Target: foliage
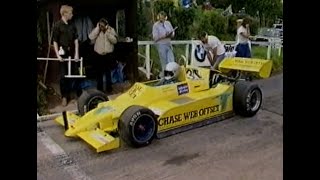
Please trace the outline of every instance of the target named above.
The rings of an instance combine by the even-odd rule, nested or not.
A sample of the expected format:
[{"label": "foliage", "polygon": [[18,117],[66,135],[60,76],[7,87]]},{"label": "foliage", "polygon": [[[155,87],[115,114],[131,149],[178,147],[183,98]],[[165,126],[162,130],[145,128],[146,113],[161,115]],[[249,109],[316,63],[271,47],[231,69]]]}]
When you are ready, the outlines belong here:
[{"label": "foliage", "polygon": [[[272,49],[271,54],[271,60],[273,60],[273,65],[272,69],[273,73],[278,73],[276,72],[282,71],[283,65],[283,53],[282,51],[280,56],[278,56],[278,49]],[[267,47],[257,46],[252,46],[252,56],[255,58],[267,59]]]},{"label": "foliage", "polygon": [[183,40],[181,39],[190,39],[190,38],[192,35],[191,27],[194,21],[196,10],[197,9],[188,9],[176,8],[173,12],[173,17],[175,17],[176,18],[172,18],[171,22],[173,26],[174,27],[178,27],[175,37],[177,39]]},{"label": "foliage", "polygon": [[168,18],[172,17],[172,14],[175,8],[174,3],[172,0],[157,0],[159,1],[155,1],[154,6],[154,11],[156,16],[160,11],[163,11],[167,13],[168,17]]},{"label": "foliage", "polygon": [[139,40],[143,40],[147,38],[148,37],[148,33],[149,31],[146,27],[145,29],[147,22],[148,24],[148,21],[146,15],[146,8],[143,4],[141,0],[138,1],[137,11],[138,15],[137,26],[138,37]]},{"label": "foliage", "polygon": [[45,114],[47,110],[46,111],[48,104],[46,94],[47,94],[46,89],[40,84],[42,77],[38,75],[37,84],[37,110],[40,115]]},{"label": "foliage", "polygon": [[[177,40],[184,40],[189,39],[196,38],[198,33],[202,31],[205,31],[218,37],[222,40],[234,40],[236,33],[236,19],[241,18],[246,18],[250,19],[250,26],[251,34],[254,35],[256,34],[260,25],[260,20],[255,18],[256,14],[250,13],[254,15],[242,14],[236,13],[230,16],[225,16],[221,15],[222,11],[233,1],[229,0],[223,0],[212,2],[216,7],[219,7],[223,9],[216,9],[209,11],[202,11],[201,5],[197,7],[193,7],[188,9],[183,8],[174,6],[174,2],[171,0],[158,0],[154,2],[154,5],[149,8],[140,1],[138,5],[138,33],[139,40],[151,40],[151,35],[153,20],[156,18],[149,15],[153,13],[146,13],[152,11],[153,11],[155,15],[161,11],[165,11],[168,15],[168,19],[171,23],[173,27],[178,27],[175,38]],[[235,7],[232,6],[235,12],[239,9],[240,11],[241,7],[240,5]],[[198,1],[198,5],[203,2]],[[249,8],[249,12],[252,12],[251,9]],[[245,0],[243,3],[245,4]]]}]

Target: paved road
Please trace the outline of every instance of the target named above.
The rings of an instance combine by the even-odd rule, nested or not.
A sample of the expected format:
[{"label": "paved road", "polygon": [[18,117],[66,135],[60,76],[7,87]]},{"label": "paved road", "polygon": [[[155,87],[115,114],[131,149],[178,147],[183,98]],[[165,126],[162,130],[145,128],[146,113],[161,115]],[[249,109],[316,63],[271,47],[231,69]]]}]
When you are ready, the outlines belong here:
[{"label": "paved road", "polygon": [[63,180],[82,179],[95,180],[110,179],[115,180],[126,179],[130,180],[171,179],[191,180],[195,179],[222,180],[283,180],[283,133],[282,129],[283,119],[282,84],[283,76],[281,74],[259,82],[263,90],[264,100],[262,108],[256,116],[251,118],[241,118],[237,116],[233,118],[207,126],[182,133],[159,140],[153,141],[152,145],[137,150],[124,145],[121,149],[98,154],[83,141],[74,139],[69,139],[63,136],[63,128],[50,121],[38,123],[37,173],[38,180],[47,180],[56,179]]}]

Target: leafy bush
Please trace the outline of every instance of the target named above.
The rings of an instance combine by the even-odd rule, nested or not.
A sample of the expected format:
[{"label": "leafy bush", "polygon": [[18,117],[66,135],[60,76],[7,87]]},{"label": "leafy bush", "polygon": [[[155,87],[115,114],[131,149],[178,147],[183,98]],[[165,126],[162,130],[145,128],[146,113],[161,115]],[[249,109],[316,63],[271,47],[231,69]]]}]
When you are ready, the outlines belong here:
[{"label": "leafy bush", "polygon": [[[204,11],[199,7],[194,7],[187,9],[179,7],[174,6],[174,2],[171,0],[159,0],[154,2],[154,16],[161,11],[165,11],[167,13],[169,21],[172,23],[173,27],[178,27],[175,38],[177,40],[184,40],[189,39],[196,38],[199,32],[204,31],[208,32],[209,34],[216,35],[219,39],[224,40],[234,40],[236,33],[236,19],[246,17],[238,14],[226,17],[221,15],[224,9],[215,9],[211,11]],[[151,39],[150,35],[152,31],[152,25],[148,26],[147,22],[152,22],[152,17],[148,17],[146,11],[146,7],[139,1],[138,8],[138,33],[139,40],[144,40]],[[251,33],[254,34],[256,33],[259,25],[258,21],[251,17],[245,16],[251,20]]]},{"label": "leafy bush", "polygon": [[42,77],[38,75],[37,86],[37,106],[38,114],[43,115],[41,114],[46,114],[47,112],[47,106],[48,104],[46,94],[46,89],[43,88],[45,87],[42,87],[40,83],[42,78]]},{"label": "leafy bush", "polygon": [[173,14],[172,14],[175,8],[174,3],[172,0],[157,0],[159,1],[155,1],[154,6],[154,10],[155,10],[154,12],[156,16],[160,11],[163,11],[167,13],[169,19],[170,18],[171,18]]}]

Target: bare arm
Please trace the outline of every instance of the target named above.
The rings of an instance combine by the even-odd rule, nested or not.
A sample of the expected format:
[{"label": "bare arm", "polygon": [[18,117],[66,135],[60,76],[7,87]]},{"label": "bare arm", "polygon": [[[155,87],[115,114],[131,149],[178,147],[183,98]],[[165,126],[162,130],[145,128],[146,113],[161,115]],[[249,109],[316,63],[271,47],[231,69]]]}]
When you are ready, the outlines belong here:
[{"label": "bare arm", "polygon": [[75,57],[73,58],[78,59],[79,59],[79,43],[78,39],[76,39],[74,40],[75,48],[75,56],[74,54]]},{"label": "bare arm", "polygon": [[214,57],[217,55],[217,46],[210,51],[212,52]]},{"label": "bare arm", "polygon": [[57,44],[60,35],[58,25],[57,27],[57,23],[53,28],[53,32],[52,36],[53,35],[52,37],[53,41],[54,49],[56,56],[59,60],[62,60],[62,58],[59,54],[59,50],[58,43]]},{"label": "bare arm", "polygon": [[54,41],[54,43],[53,41],[54,49],[56,56],[59,60],[62,60],[62,58],[59,54],[59,52],[58,43]]}]

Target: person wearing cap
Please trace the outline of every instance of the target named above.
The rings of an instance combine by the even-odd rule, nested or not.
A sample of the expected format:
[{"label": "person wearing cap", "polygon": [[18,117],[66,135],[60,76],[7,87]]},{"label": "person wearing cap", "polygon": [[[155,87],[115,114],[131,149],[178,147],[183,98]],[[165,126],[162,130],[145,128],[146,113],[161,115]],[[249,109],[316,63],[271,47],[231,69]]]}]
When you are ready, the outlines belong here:
[{"label": "person wearing cap", "polygon": [[226,52],[225,48],[223,44],[216,36],[210,35],[209,35],[205,32],[201,32],[198,36],[198,37],[201,41],[203,43],[205,50],[212,53],[213,57],[212,58],[210,53],[207,53],[207,56],[211,64],[213,69],[217,69],[219,64],[225,57],[225,52]]},{"label": "person wearing cap", "polygon": [[165,12],[161,11],[158,15],[158,21],[154,23],[152,30],[153,41],[154,39],[156,46],[156,47],[158,51],[162,69],[162,70],[160,74],[161,79],[163,77],[166,66],[169,62],[173,62],[175,61],[173,52],[173,48],[171,42],[171,38],[173,38],[175,34],[175,29],[173,29],[172,24],[167,20],[167,16]]},{"label": "person wearing cap", "polygon": [[112,90],[111,71],[112,67],[115,63],[115,59],[114,61],[113,57],[114,46],[117,42],[117,35],[114,29],[109,25],[107,20],[103,18],[102,19],[101,18],[97,24],[97,25],[89,35],[89,39],[94,43],[94,50],[95,54],[93,62],[93,65],[95,69],[96,73],[97,89],[103,91],[103,76],[106,75],[106,88],[107,92],[111,92]]},{"label": "person wearing cap", "polygon": [[[245,19],[243,19],[241,24],[238,28],[237,31],[237,35],[236,52],[237,50],[236,57],[252,58],[251,57],[251,46],[249,37],[250,37],[249,21],[246,17]],[[236,23],[239,23],[240,25],[241,20],[240,20]]]}]

